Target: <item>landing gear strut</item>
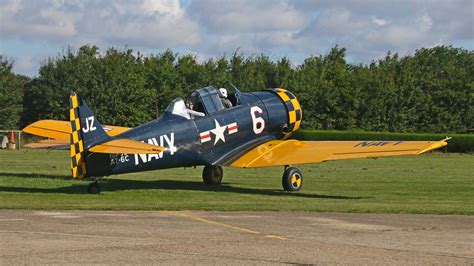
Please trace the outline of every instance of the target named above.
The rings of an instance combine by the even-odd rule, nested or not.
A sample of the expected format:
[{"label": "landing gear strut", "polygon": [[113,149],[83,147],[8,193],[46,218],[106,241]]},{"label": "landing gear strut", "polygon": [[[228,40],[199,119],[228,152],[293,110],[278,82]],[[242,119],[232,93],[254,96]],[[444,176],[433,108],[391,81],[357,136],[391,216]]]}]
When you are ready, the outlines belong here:
[{"label": "landing gear strut", "polygon": [[285,167],[285,170],[282,177],[282,185],[284,190],[287,191],[298,191],[301,189],[302,185],[303,177],[301,172],[298,168],[294,167],[287,167],[289,166]]},{"label": "landing gear strut", "polygon": [[204,183],[208,185],[217,185],[221,183],[223,176],[223,171],[221,166],[216,166],[206,165],[203,170],[203,175],[202,173],[203,181]]},{"label": "landing gear strut", "polygon": [[94,181],[93,183],[89,184],[87,188],[87,192],[90,194],[100,194],[101,189],[98,183],[98,181]]}]

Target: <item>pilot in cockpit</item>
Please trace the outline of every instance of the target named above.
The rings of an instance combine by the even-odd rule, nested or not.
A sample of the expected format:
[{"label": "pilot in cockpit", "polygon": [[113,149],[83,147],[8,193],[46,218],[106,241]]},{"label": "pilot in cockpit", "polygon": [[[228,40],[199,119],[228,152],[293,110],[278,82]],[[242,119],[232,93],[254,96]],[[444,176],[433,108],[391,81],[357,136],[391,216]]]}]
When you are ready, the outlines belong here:
[{"label": "pilot in cockpit", "polygon": [[233,106],[231,102],[228,98],[228,94],[226,89],[225,88],[221,88],[218,90],[220,99],[222,103],[225,108],[232,108]]},{"label": "pilot in cockpit", "polygon": [[194,109],[194,105],[192,101],[188,99],[186,104],[187,108],[186,110],[192,119],[195,117],[203,117],[206,115],[202,112],[196,111]]}]

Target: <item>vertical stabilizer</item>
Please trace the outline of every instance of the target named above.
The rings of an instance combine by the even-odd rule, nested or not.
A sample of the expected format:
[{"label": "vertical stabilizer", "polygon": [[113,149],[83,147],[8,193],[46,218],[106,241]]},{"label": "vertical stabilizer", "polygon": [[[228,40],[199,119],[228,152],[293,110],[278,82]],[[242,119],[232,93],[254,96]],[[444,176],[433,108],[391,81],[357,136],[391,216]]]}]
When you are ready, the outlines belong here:
[{"label": "vertical stabilizer", "polygon": [[88,151],[89,148],[100,143],[110,140],[110,136],[105,132],[103,127],[83,100],[79,100],[79,117],[81,128],[81,132],[85,150]]},{"label": "vertical stabilizer", "polygon": [[70,122],[71,126],[70,145],[71,169],[73,178],[84,178],[86,174],[85,152],[84,147],[84,143],[82,138],[80,117],[79,114],[79,108],[78,99],[77,95],[73,92],[70,97]]},{"label": "vertical stabilizer", "polygon": [[86,157],[89,152],[89,148],[101,143],[108,141],[112,138],[104,131],[103,127],[95,117],[92,112],[84,101],[80,100],[74,92],[72,92],[70,98],[70,121],[71,125],[70,146],[71,167],[73,178],[83,178],[87,176],[87,169],[86,165],[87,161]]}]

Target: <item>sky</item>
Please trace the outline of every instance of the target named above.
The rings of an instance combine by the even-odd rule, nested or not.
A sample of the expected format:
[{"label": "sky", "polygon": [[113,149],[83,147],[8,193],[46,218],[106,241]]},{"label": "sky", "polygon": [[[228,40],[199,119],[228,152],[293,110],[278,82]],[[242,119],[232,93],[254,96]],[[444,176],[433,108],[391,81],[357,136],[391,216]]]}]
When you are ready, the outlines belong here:
[{"label": "sky", "polygon": [[40,66],[47,58],[57,56],[71,47],[76,49],[85,44],[97,45],[103,51],[111,47],[132,49],[146,55],[160,53],[168,48],[181,54],[194,53],[201,60],[224,55],[232,55],[236,50],[247,56],[264,53],[274,60],[286,56],[295,64],[300,64],[306,58],[327,53],[335,45],[346,48],[346,59],[353,63],[367,63],[385,56],[388,51],[404,56],[413,54],[418,48],[448,45],[474,50],[474,0],[345,0],[142,0],[117,1],[95,0],[0,0],[0,53],[14,62],[14,72],[30,76],[36,76]]}]

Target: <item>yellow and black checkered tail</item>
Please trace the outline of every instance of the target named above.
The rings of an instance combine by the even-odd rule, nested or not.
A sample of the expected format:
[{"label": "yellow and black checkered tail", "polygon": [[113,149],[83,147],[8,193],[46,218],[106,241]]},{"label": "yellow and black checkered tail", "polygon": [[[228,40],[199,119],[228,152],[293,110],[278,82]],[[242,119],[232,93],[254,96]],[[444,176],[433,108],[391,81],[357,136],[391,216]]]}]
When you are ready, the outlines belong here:
[{"label": "yellow and black checkered tail", "polygon": [[84,143],[82,134],[81,129],[80,112],[79,103],[77,95],[73,92],[70,97],[70,123],[71,127],[70,144],[71,169],[73,178],[83,178],[87,175],[86,170],[85,154]]}]

